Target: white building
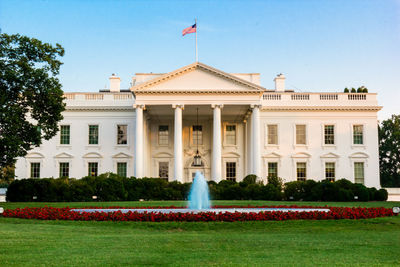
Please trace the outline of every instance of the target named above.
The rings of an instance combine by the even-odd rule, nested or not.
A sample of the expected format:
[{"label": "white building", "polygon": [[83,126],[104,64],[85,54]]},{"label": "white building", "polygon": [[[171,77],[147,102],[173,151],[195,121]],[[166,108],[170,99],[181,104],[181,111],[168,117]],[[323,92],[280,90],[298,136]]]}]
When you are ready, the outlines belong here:
[{"label": "white building", "polygon": [[[113,172],[128,176],[166,178],[171,181],[190,182],[196,170],[204,173],[206,178],[217,182],[223,179],[242,180],[247,174],[255,174],[265,181],[268,175],[278,175],[286,181],[309,179],[319,180],[344,178],[367,186],[380,188],[379,176],[377,114],[381,107],[377,104],[376,93],[301,93],[285,89],[285,77],[281,74],[275,77],[275,90],[266,89],[260,85],[260,73],[229,74],[201,63],[197,62],[166,74],[138,73],[133,77],[131,90],[120,90],[120,79],[114,75],[110,78],[111,86],[109,91],[96,93],[65,93],[66,110],[57,136],[31,151],[23,158],[18,159],[16,167],[17,178],[38,177],[54,177],[65,176],[79,178],[90,174],[95,175],[106,172]],[[198,149],[201,160],[200,167],[193,161]]]}]

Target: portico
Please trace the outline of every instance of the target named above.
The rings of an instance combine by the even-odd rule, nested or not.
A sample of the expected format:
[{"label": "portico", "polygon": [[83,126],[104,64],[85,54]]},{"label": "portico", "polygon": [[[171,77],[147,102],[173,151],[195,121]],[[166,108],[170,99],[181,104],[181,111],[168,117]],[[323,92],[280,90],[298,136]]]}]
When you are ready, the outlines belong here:
[{"label": "portico", "polygon": [[[261,175],[260,170],[261,157],[258,142],[260,134],[259,109],[263,93],[266,89],[242,79],[197,62],[171,73],[165,74],[136,85],[131,88],[135,95],[136,122],[135,135],[135,177],[142,177],[149,176],[158,177],[163,168],[169,181],[191,182],[193,173],[197,170],[202,171],[207,179],[217,182],[230,177],[234,178],[252,173]],[[194,166],[193,161],[197,148],[202,159],[202,166]],[[160,141],[160,136],[167,135],[168,141]],[[196,117],[198,113],[199,125],[196,125]],[[251,152],[251,159],[245,155]],[[173,128],[173,138],[169,135]],[[200,136],[201,140],[194,139]]]}]

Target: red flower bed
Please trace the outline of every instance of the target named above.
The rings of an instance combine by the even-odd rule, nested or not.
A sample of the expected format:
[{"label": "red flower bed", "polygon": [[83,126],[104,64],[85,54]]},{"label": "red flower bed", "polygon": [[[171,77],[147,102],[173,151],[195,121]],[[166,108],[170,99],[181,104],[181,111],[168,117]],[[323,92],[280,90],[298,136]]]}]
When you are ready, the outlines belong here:
[{"label": "red flower bed", "polygon": [[[217,214],[213,212],[204,212],[195,214],[191,213],[173,213],[165,214],[157,212],[147,212],[143,213],[133,212],[122,213],[121,211],[111,212],[81,212],[71,211],[70,207],[62,208],[47,207],[35,208],[28,208],[6,209],[3,214],[4,217],[9,217],[29,219],[54,220],[100,221],[149,221],[153,222],[174,221],[186,221],[190,222],[199,221],[223,221],[227,222],[242,221],[258,221],[273,220],[277,221],[288,220],[326,220],[349,219],[363,219],[390,216],[394,216],[392,209],[386,208],[363,208],[359,207],[355,208],[339,207],[321,207],[324,208],[329,208],[330,212],[321,212],[317,211],[311,212],[286,212],[278,211],[253,213],[227,212]],[[317,208],[312,206],[257,206],[257,208]],[[243,206],[214,206],[214,208],[243,208]],[[179,207],[167,207],[170,208],[181,208]],[[128,207],[118,207],[126,209]],[[116,207],[106,207],[109,208],[118,208]],[[140,209],[145,207],[136,207]],[[150,209],[156,207],[147,207]],[[251,206],[246,207],[251,209]]]}]

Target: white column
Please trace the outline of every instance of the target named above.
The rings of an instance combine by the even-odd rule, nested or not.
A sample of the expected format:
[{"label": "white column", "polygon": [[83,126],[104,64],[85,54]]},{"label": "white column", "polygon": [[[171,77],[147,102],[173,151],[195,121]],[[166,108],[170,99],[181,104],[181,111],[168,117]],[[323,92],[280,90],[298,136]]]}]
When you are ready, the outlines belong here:
[{"label": "white column", "polygon": [[174,126],[174,175],[173,179],[179,182],[183,182],[183,151],[182,130],[182,110],[184,106],[182,105],[175,105],[171,106],[175,109]]},{"label": "white column", "polygon": [[144,156],[143,145],[143,113],[144,105],[134,105],[134,106],[136,110],[136,119],[135,140],[135,156],[134,154],[135,160],[135,177],[139,178],[143,177],[143,165],[144,161],[143,160]]},{"label": "white column", "polygon": [[212,143],[213,141],[212,156],[212,166],[211,179],[217,183],[221,181],[222,177],[222,167],[221,169],[222,160],[221,127],[221,109],[224,105],[212,105],[213,111],[213,138]]},{"label": "white column", "polygon": [[261,142],[260,137],[260,125],[259,110],[260,106],[259,105],[256,105],[252,106],[252,110],[253,109],[251,117],[251,131],[252,157],[252,161],[253,171],[252,169],[253,174],[257,175],[257,177],[261,177],[261,161],[260,146]]}]

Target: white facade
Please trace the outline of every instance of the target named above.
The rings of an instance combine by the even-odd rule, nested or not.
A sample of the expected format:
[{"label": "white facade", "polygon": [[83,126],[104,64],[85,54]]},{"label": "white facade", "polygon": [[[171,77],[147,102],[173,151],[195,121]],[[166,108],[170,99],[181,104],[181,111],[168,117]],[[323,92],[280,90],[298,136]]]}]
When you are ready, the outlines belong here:
[{"label": "white facade", "polygon": [[[380,188],[379,178],[377,113],[381,108],[377,103],[375,93],[301,93],[285,90],[285,76],[279,75],[275,78],[276,88],[272,91],[259,85],[259,74],[229,74],[198,62],[166,74],[136,74],[129,92],[120,92],[119,77],[111,76],[111,92],[89,93],[65,93],[66,110],[63,114],[64,118],[59,124],[64,128],[55,137],[29,152],[25,158],[17,159],[16,174],[19,179],[33,176],[46,177],[59,177],[61,165],[66,176],[78,178],[95,173],[113,172],[139,177],[162,177],[183,182],[191,182],[194,171],[201,170],[207,179],[217,181],[230,178],[240,181],[248,174],[255,174],[265,182],[268,173],[280,176],[286,182],[304,178],[317,180],[342,178],[363,183],[367,186]],[[192,166],[197,149],[202,160],[202,166]],[[68,139],[66,133],[69,127]]]}]

